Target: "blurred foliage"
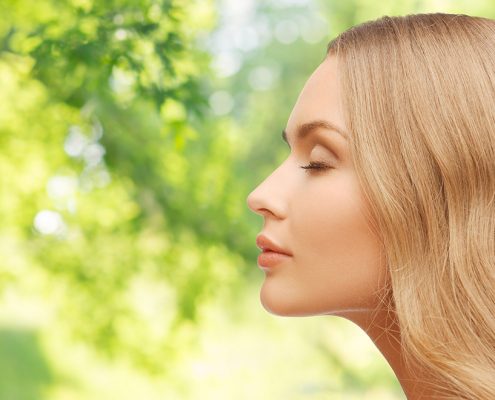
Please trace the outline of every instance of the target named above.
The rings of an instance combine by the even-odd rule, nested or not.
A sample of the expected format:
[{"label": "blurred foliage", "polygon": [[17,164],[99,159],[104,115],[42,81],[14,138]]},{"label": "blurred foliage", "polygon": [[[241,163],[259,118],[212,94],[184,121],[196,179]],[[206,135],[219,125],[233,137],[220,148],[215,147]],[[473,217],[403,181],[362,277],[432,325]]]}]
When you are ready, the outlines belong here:
[{"label": "blurred foliage", "polygon": [[[287,336],[295,328],[279,329],[258,303],[245,306],[246,299],[255,297],[260,275],[256,268],[254,237],[260,229],[260,219],[246,209],[246,196],[289,152],[279,136],[304,81],[324,57],[327,40],[353,24],[387,14],[437,11],[475,13],[488,16],[495,14],[493,4],[481,0],[445,1],[439,6],[426,1],[285,1],[141,0],[0,0],[0,187],[0,322],[5,326],[0,332],[0,399],[76,398],[70,387],[76,387],[82,398],[155,398],[147,388],[155,386],[160,398],[199,398],[239,398],[239,386],[250,380],[250,388],[242,388],[254,399],[274,388],[266,398],[299,398],[280,394],[292,380],[293,393],[313,399],[333,393],[346,393],[348,398],[361,398],[375,386],[377,399],[396,398],[401,391],[384,361],[363,351],[350,361],[338,351],[343,338],[332,337],[332,326],[349,333],[349,327],[319,325],[311,340]],[[319,363],[319,370],[306,369],[314,377],[326,373],[317,383],[303,384],[309,376],[290,369],[293,358]],[[217,376],[205,380],[204,364],[194,358],[200,353],[211,362],[227,363]],[[284,378],[276,385],[269,376],[260,381],[258,358]],[[289,337],[295,351],[275,362]],[[316,349],[312,360],[305,359],[306,344]],[[359,359],[374,359],[360,369],[353,364]],[[102,376],[112,384],[98,386]],[[120,383],[130,380],[135,391]],[[269,342],[279,344],[272,355]],[[77,366],[73,374],[59,372]]]},{"label": "blurred foliage", "polygon": [[[163,368],[162,357],[172,358],[177,349],[173,336],[184,321],[196,319],[197,304],[218,285],[228,287],[235,264],[222,271],[226,259],[233,260],[226,247],[233,243],[232,227],[222,222],[233,219],[235,210],[221,206],[237,195],[235,190],[225,192],[231,178],[225,169],[231,158],[228,140],[217,134],[197,131],[206,105],[198,76],[208,68],[208,55],[195,48],[193,38],[215,22],[211,4],[165,1],[55,1],[49,2],[13,1],[4,6],[2,51],[0,61],[3,106],[0,119],[2,188],[1,213],[3,222],[0,235],[11,243],[4,249],[17,254],[7,257],[2,269],[3,284],[22,284],[22,275],[37,267],[47,276],[59,321],[74,334],[110,354],[127,354],[135,361],[151,370]],[[147,319],[154,319],[156,315],[143,315],[139,300],[149,292],[151,306],[163,311],[157,327],[150,328]]]},{"label": "blurred foliage", "polygon": [[53,376],[49,366],[46,361],[40,347],[37,335],[33,332],[23,330],[1,329],[0,332],[0,399],[14,399],[37,400],[42,396],[43,387],[54,382]]}]

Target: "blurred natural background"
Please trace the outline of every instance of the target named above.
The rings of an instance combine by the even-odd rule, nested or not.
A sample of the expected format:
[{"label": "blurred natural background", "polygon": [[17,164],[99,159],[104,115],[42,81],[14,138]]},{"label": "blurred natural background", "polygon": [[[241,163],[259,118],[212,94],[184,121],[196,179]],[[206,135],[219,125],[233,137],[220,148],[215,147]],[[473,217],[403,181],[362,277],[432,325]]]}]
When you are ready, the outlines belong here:
[{"label": "blurred natural background", "polygon": [[263,274],[257,267],[255,237],[262,227],[262,219],[248,210],[245,196],[289,153],[280,134],[303,83],[324,57],[327,42],[338,33],[356,23],[386,15],[441,11],[495,17],[495,3],[490,0],[383,1],[369,0],[189,0],[0,0],[0,400],[172,399],[404,399],[403,394],[386,362],[358,327],[332,317],[284,318],[267,314],[258,300]]}]

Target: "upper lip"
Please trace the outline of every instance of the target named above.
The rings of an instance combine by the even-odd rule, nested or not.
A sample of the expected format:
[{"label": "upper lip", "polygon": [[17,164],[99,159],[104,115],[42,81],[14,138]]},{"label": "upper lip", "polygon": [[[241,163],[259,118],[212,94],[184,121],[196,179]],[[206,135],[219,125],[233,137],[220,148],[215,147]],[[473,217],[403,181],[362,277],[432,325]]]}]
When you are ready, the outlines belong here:
[{"label": "upper lip", "polygon": [[290,252],[277,245],[274,243],[263,234],[259,234],[256,238],[256,243],[257,247],[261,249],[263,251],[270,251],[288,255],[292,255]]}]

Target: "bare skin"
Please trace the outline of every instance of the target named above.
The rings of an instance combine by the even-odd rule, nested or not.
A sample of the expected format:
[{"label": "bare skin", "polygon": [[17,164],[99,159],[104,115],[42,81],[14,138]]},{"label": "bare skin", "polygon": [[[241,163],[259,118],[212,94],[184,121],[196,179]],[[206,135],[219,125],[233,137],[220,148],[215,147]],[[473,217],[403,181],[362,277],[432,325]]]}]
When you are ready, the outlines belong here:
[{"label": "bare skin", "polygon": [[[320,315],[327,314],[341,316],[355,323],[367,333],[393,369],[408,399],[434,398],[404,367],[399,341],[400,333],[396,322],[385,309],[374,315],[373,311],[380,307],[381,294],[389,281],[381,243],[370,228],[369,207],[362,194],[349,152],[339,90],[337,62],[331,55],[316,69],[305,85],[289,118],[286,129],[286,137],[291,150],[285,161],[255,189],[249,195],[247,201],[250,209],[264,217],[264,225],[261,233],[291,255],[273,267],[260,266],[265,272],[265,279],[260,294],[261,303],[270,313],[287,316]],[[302,139],[296,134],[302,125],[315,121],[327,121],[344,131],[344,136],[327,127],[312,125],[313,129]],[[302,169],[311,162],[319,162],[323,169]]]}]

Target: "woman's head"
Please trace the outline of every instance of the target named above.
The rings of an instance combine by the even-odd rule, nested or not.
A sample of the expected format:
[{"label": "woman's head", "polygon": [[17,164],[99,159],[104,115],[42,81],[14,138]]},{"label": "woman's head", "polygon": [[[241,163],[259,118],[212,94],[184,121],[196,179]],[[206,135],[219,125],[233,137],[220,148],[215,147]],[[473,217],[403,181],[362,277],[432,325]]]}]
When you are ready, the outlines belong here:
[{"label": "woman's head", "polygon": [[[295,249],[315,252],[314,242],[306,242],[305,235],[314,235],[326,259],[308,255],[308,264],[297,264],[302,278],[304,269],[328,269],[337,276],[315,285],[319,297],[327,286],[326,299],[343,293],[331,290],[337,278],[351,287],[357,276],[348,272],[359,267],[370,284],[358,286],[378,295],[370,297],[389,300],[400,326],[402,344],[408,361],[422,364],[436,376],[441,376],[457,398],[491,398],[495,395],[495,202],[495,22],[489,19],[448,14],[421,14],[402,17],[385,17],[356,26],[341,34],[329,44],[327,58],[315,73],[327,71],[326,90],[333,92],[323,96],[321,112],[334,119],[348,132],[347,141],[333,139],[343,144],[350,185],[339,190],[340,176],[346,172],[336,168],[311,177],[311,188],[319,187],[304,211],[292,205],[293,198],[303,198],[301,181],[309,178],[290,171],[306,153],[295,146],[288,159],[250,196],[250,206],[265,216],[265,230]],[[304,279],[279,280],[275,267],[272,276],[267,275],[264,287],[265,296],[289,296],[305,283]],[[295,141],[296,126],[313,113],[310,102],[307,108],[297,104],[287,127],[287,135]],[[336,207],[355,210],[352,221],[363,211],[362,230],[355,238],[344,218],[338,219]],[[308,226],[288,238],[283,235],[293,227],[290,215],[320,215],[325,224],[307,220]],[[275,212],[275,206],[287,212],[284,221]],[[355,262],[352,266],[343,264],[344,255]],[[321,226],[320,235],[310,228],[312,224]],[[339,229],[348,234],[346,240],[340,240]],[[367,241],[371,247],[354,246]],[[375,262],[383,250],[383,261]],[[312,297],[312,292],[305,287],[304,293]],[[317,184],[325,180],[330,187]],[[339,82],[333,88],[328,82]]]}]

